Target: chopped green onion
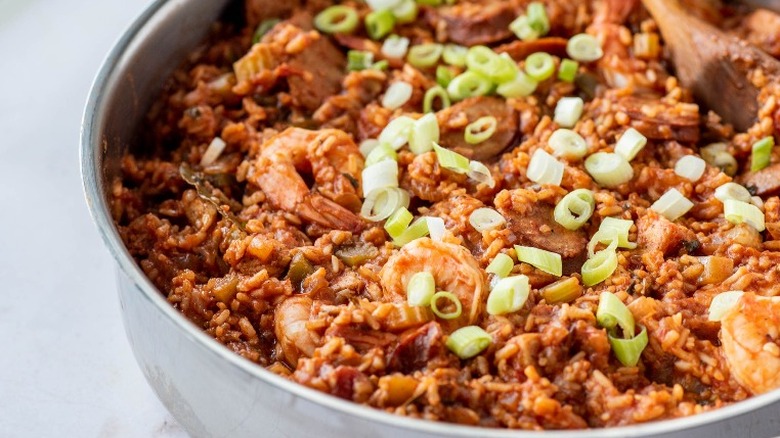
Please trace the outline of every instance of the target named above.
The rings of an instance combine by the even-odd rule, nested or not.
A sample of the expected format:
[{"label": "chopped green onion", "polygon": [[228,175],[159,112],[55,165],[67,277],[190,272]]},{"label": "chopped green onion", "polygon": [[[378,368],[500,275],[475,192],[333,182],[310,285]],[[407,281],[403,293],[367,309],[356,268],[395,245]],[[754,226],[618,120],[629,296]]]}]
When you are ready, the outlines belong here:
[{"label": "chopped green onion", "polygon": [[395,150],[391,147],[384,143],[380,143],[374,148],[373,148],[366,158],[365,162],[365,166],[370,166],[384,160],[390,160],[397,161],[397,154]]},{"label": "chopped green onion", "polygon": [[501,315],[515,312],[521,309],[527,300],[530,292],[529,278],[523,274],[517,276],[507,277],[499,280],[492,289],[488,297],[486,309],[489,315]]},{"label": "chopped green onion", "polygon": [[466,56],[469,48],[463,46],[452,44],[448,44],[444,46],[442,55],[444,62],[450,65],[458,67],[466,67]]},{"label": "chopped green onion", "polygon": [[698,181],[703,175],[706,169],[706,162],[701,158],[694,155],[687,155],[682,157],[676,162],[674,170],[676,174],[693,182]]},{"label": "chopped green onion", "polygon": [[708,309],[708,321],[720,321],[738,302],[740,298],[744,295],[744,291],[737,291],[733,290],[720,293],[714,297]]},{"label": "chopped green onion", "polygon": [[559,280],[540,289],[539,292],[548,304],[554,304],[570,302],[582,295],[582,288],[577,277],[570,277],[568,278]]},{"label": "chopped green onion", "polygon": [[365,0],[365,2],[371,9],[375,11],[392,9],[396,7],[400,4],[401,0]]},{"label": "chopped green onion", "polygon": [[480,327],[476,326],[466,326],[455,331],[449,335],[445,343],[448,349],[461,359],[469,359],[479,354],[483,351],[491,344],[492,340],[491,336]]},{"label": "chopped green onion", "polygon": [[444,148],[435,143],[434,142],[433,147],[440,165],[441,166],[449,170],[463,175],[469,171],[469,160],[462,155]]},{"label": "chopped green onion", "polygon": [[401,2],[391,10],[397,22],[403,24],[414,22],[418,15],[419,9],[416,2],[413,0],[401,0]]},{"label": "chopped green onion", "polygon": [[675,188],[671,188],[652,204],[650,208],[665,217],[670,221],[674,221],[687,213],[694,205],[693,203],[684,196]]},{"label": "chopped green onion", "polygon": [[358,13],[354,8],[342,5],[334,5],[325,9],[316,16],[313,21],[314,25],[318,30],[329,34],[342,33],[350,33],[355,30],[358,24]]},{"label": "chopped green onion", "polygon": [[630,230],[635,223],[631,220],[609,217],[605,217],[602,221],[599,230],[615,230],[618,239],[617,243],[619,247],[623,248],[632,249],[636,248],[637,244],[628,240]]},{"label": "chopped green onion", "polygon": [[554,155],[568,159],[578,159],[583,157],[586,155],[588,148],[586,141],[576,132],[570,129],[560,128],[553,132],[548,141],[548,145],[553,149]]},{"label": "chopped green onion", "polygon": [[425,218],[427,222],[428,229],[430,238],[434,241],[441,242],[444,236],[446,230],[443,218],[435,217],[430,217],[426,216]]},{"label": "chopped green onion", "polygon": [[[439,291],[433,295],[430,303],[431,309],[436,316],[442,319],[447,320],[458,318],[462,313],[462,304],[456,295],[446,291]],[[445,312],[440,309],[438,302],[441,299],[448,301],[456,308],[450,312]]]},{"label": "chopped green onion", "polygon": [[527,169],[526,175],[528,179],[538,184],[547,184],[559,186],[561,183],[564,171],[564,165],[547,152],[540,148],[536,150],[532,156]]},{"label": "chopped green onion", "polygon": [[531,2],[528,6],[526,12],[531,27],[538,31],[540,36],[546,35],[550,29],[550,23],[543,3],[539,2]]},{"label": "chopped green onion", "polygon": [[487,231],[496,229],[505,225],[506,223],[506,219],[494,209],[482,207],[475,210],[469,215],[469,222],[475,230],[481,233]]},{"label": "chopped green onion", "polygon": [[384,71],[388,69],[389,67],[389,61],[385,60],[381,60],[372,64],[370,68],[374,70]]},{"label": "chopped green onion", "polygon": [[495,274],[498,278],[503,278],[507,277],[514,267],[514,263],[511,257],[503,253],[498,253],[491,262],[486,268],[486,272]]},{"label": "chopped green onion", "polygon": [[647,138],[643,135],[633,128],[630,128],[624,132],[618,141],[615,147],[614,152],[624,157],[627,161],[631,161],[645,146],[647,142]]},{"label": "chopped green onion", "polygon": [[587,189],[576,189],[565,196],[556,206],[554,210],[554,220],[568,230],[576,230],[582,227],[590,218],[594,210],[595,204],[593,193]]},{"label": "chopped green onion", "polygon": [[365,29],[370,38],[377,40],[387,35],[392,31],[395,24],[395,18],[392,12],[388,10],[376,10],[369,13],[365,18]]},{"label": "chopped green onion", "polygon": [[733,224],[746,223],[758,231],[761,232],[766,229],[765,222],[765,218],[764,214],[757,206],[740,201],[730,199],[724,200],[724,216],[726,220]]},{"label": "chopped green onion", "polygon": [[425,113],[434,112],[434,106],[433,108],[434,101],[438,98],[441,103],[441,109],[449,108],[451,104],[449,95],[446,90],[442,87],[438,85],[427,90],[424,96],[423,103],[423,112]]},{"label": "chopped green onion", "polygon": [[435,281],[433,276],[431,273],[423,271],[415,274],[411,277],[407,285],[407,301],[409,305],[426,307],[430,305],[435,292]]},{"label": "chopped green onion", "polygon": [[411,98],[413,91],[411,84],[403,81],[399,81],[391,84],[387,89],[381,101],[382,107],[393,110],[401,107]]},{"label": "chopped green onion", "polygon": [[642,331],[637,335],[629,339],[625,339],[614,337],[608,332],[608,338],[613,351],[617,359],[625,366],[633,367],[637,364],[642,353],[648,342],[647,331],[645,327],[642,327]]},{"label": "chopped green onion", "polygon": [[277,18],[268,19],[264,20],[259,24],[254,33],[252,40],[252,44],[258,43],[267,32],[271,30],[274,26],[280,22],[281,20]]},{"label": "chopped green onion", "polygon": [[617,267],[618,263],[617,254],[613,249],[608,248],[597,252],[582,265],[581,272],[584,285],[589,287],[599,283],[610,277]]},{"label": "chopped green onion", "polygon": [[555,69],[555,65],[552,56],[544,52],[537,52],[528,56],[525,61],[525,71],[531,78],[537,81],[543,81],[551,77]]},{"label": "chopped green onion", "polygon": [[582,99],[578,97],[562,97],[557,104],[554,113],[554,121],[560,126],[564,128],[570,128],[575,125],[582,115],[584,103]]},{"label": "chopped green onion", "polygon": [[720,169],[729,176],[734,176],[738,169],[738,164],[735,158],[727,150],[727,145],[724,143],[714,143],[700,149],[700,153],[703,159],[709,164]]},{"label": "chopped green onion", "polygon": [[419,68],[427,68],[435,66],[438,62],[443,50],[443,46],[441,44],[431,43],[422,44],[413,46],[408,50],[407,61],[413,66]]},{"label": "chopped green onion", "polygon": [[392,187],[398,187],[398,164],[393,160],[383,160],[366,167],[362,170],[363,193],[366,198],[372,191],[379,188]]},{"label": "chopped green onion", "polygon": [[433,149],[433,144],[439,141],[440,132],[438,122],[436,116],[431,113],[427,113],[415,122],[409,140],[409,149],[415,154],[421,154],[429,151]]},{"label": "chopped green onion", "polygon": [[452,80],[456,75],[447,67],[442,65],[438,65],[436,71],[436,80],[437,84],[443,87],[447,87]]},{"label": "chopped green onion", "polygon": [[530,264],[540,270],[549,274],[560,277],[562,274],[562,260],[560,254],[533,247],[514,245],[518,261]]},{"label": "chopped green onion", "polygon": [[541,36],[539,31],[535,29],[527,15],[521,15],[510,23],[509,28],[518,38],[524,41],[532,41],[537,39]]},{"label": "chopped green onion", "polygon": [[602,187],[613,188],[627,182],[633,178],[633,169],[626,159],[620,155],[614,153],[598,152],[589,156],[585,161],[585,168],[592,178]]},{"label": "chopped green onion", "polygon": [[382,54],[389,58],[400,59],[404,57],[407,53],[410,41],[408,38],[395,35],[391,35],[384,40],[381,50]]},{"label": "chopped green onion", "polygon": [[438,6],[442,4],[443,0],[416,0],[418,4],[430,6]]},{"label": "chopped green onion", "polygon": [[428,223],[427,219],[424,216],[417,219],[405,230],[397,237],[393,239],[393,244],[396,246],[401,247],[414,240],[424,237],[429,234]]},{"label": "chopped green onion", "polygon": [[596,314],[597,322],[600,326],[610,331],[614,329],[618,326],[622,329],[623,333],[626,338],[632,337],[635,332],[635,321],[633,315],[624,303],[613,293],[604,291],[599,295],[599,303]]},{"label": "chopped green onion", "polygon": [[495,133],[497,126],[497,119],[493,116],[484,116],[466,126],[464,133],[464,138],[467,143],[472,144],[477,144],[487,140]]},{"label": "chopped green onion", "polygon": [[567,58],[562,60],[559,66],[558,74],[558,78],[562,81],[570,83],[574,82],[580,64],[576,61]]},{"label": "chopped green onion", "polygon": [[406,230],[413,219],[413,215],[405,206],[401,206],[386,220],[384,228],[393,239],[399,236]]},{"label": "chopped green onion", "polygon": [[414,126],[415,120],[407,116],[400,116],[390,121],[380,134],[378,140],[382,143],[389,144],[393,149],[398,150],[404,146],[408,141]]},{"label": "chopped green onion", "polygon": [[566,50],[569,57],[577,61],[584,62],[590,62],[598,60],[603,56],[603,52],[599,42],[594,36],[587,34],[581,33],[570,38],[567,43]]},{"label": "chopped green onion", "polygon": [[529,96],[536,90],[537,82],[518,69],[516,69],[514,79],[498,85],[496,92],[500,95],[506,98],[516,98]]},{"label": "chopped green onion", "polygon": [[774,146],[774,136],[766,136],[752,145],[751,164],[751,172],[758,171],[767,167],[770,163],[772,149]]},{"label": "chopped green onion", "polygon": [[367,195],[361,209],[361,216],[370,221],[377,222],[386,219],[401,208],[407,208],[410,201],[409,193],[404,190],[396,187],[386,187],[373,190]]},{"label": "chopped green onion", "polygon": [[511,65],[508,63],[490,48],[486,46],[474,46],[469,48],[466,57],[466,64],[469,70],[488,78],[495,82],[500,83],[511,80],[514,76],[514,71],[516,67],[512,61]]},{"label": "chopped green onion", "polygon": [[455,77],[446,88],[452,100],[462,100],[469,97],[488,95],[493,89],[493,84],[489,79],[473,71],[467,71]]},{"label": "chopped green onion", "polygon": [[359,71],[371,68],[373,64],[373,60],[374,56],[373,53],[367,51],[351,50],[347,52],[347,69],[350,71]]},{"label": "chopped green onion", "polygon": [[714,197],[724,203],[727,199],[731,199],[748,203],[751,201],[751,193],[743,186],[733,182],[729,182],[717,187],[714,193]]},{"label": "chopped green onion", "polygon": [[486,184],[490,188],[494,188],[496,183],[489,169],[485,165],[478,161],[473,160],[469,162],[469,170],[466,175],[479,183]]},{"label": "chopped green onion", "polygon": [[376,148],[381,144],[377,139],[367,139],[360,142],[359,149],[362,155],[366,157]]},{"label": "chopped green onion", "polygon": [[614,251],[617,249],[619,241],[618,232],[614,229],[599,229],[591,238],[587,246],[588,257],[594,257],[596,246],[600,243],[607,244],[607,249]]}]

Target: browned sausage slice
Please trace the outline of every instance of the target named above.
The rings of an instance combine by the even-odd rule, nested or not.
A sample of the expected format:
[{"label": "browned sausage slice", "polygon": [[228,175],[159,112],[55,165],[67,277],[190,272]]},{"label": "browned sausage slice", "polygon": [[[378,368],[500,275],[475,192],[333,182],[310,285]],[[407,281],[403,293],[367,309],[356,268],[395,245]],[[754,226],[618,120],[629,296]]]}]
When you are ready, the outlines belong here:
[{"label": "browned sausage slice", "polygon": [[765,168],[756,172],[750,172],[744,175],[742,179],[742,182],[745,187],[751,188],[755,188],[754,194],[761,196],[768,196],[780,193],[780,163]]},{"label": "browned sausage slice", "polygon": [[494,43],[512,36],[509,25],[517,17],[511,2],[505,1],[499,1],[486,4],[464,2],[451,6],[439,7],[432,16],[435,29],[440,21],[444,23],[448,39],[453,42],[468,46]]}]

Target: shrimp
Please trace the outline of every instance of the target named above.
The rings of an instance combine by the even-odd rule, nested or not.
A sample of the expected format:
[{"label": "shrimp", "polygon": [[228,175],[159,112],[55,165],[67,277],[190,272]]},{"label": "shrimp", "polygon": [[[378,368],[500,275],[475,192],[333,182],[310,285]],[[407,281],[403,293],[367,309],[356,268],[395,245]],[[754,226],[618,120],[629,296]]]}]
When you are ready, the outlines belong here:
[{"label": "shrimp", "polygon": [[295,367],[300,356],[311,357],[316,349],[320,344],[321,336],[306,327],[311,315],[313,300],[306,296],[298,295],[286,299],[274,310],[274,331],[285,360],[289,365]]},{"label": "shrimp", "polygon": [[732,374],[738,383],[753,394],[759,394],[780,387],[780,297],[758,297],[751,293],[745,293],[736,304],[721,320],[720,340]]},{"label": "shrimp", "polygon": [[[358,232],[363,228],[364,224],[360,217],[346,207],[359,208],[360,176],[364,163],[362,155],[350,136],[343,131],[332,129],[313,131],[297,128],[288,129],[266,141],[259,156],[250,169],[247,180],[260,187],[274,206],[301,217],[305,221],[329,228]],[[317,190],[312,192],[298,171],[311,171]]]},{"label": "shrimp", "polygon": [[440,321],[445,327],[452,329],[476,323],[484,307],[486,286],[486,276],[471,253],[464,247],[450,243],[436,242],[428,238],[420,238],[404,246],[388,260],[380,273],[384,293],[383,301],[405,302],[407,298],[406,287],[411,277],[418,272],[425,271],[433,274],[437,290],[450,292],[458,298],[462,305],[461,317],[448,321]]}]

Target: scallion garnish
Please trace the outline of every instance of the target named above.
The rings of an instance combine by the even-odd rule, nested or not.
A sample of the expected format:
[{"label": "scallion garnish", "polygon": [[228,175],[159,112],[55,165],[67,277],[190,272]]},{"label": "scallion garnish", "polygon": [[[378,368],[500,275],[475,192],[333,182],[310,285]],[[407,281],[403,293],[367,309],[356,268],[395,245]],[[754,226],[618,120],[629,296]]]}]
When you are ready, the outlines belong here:
[{"label": "scallion garnish", "polygon": [[582,294],[582,288],[577,277],[569,277],[555,282],[540,289],[539,292],[548,304],[555,304],[573,301]]},{"label": "scallion garnish", "polygon": [[582,99],[578,97],[562,97],[557,103],[554,113],[554,120],[560,127],[567,128],[573,127],[581,117],[583,111],[584,103]]},{"label": "scallion garnish", "polygon": [[528,56],[525,61],[525,70],[529,77],[537,81],[543,81],[551,77],[555,70],[555,65],[552,56],[544,52],[537,52]]},{"label": "scallion garnish", "polygon": [[588,148],[586,141],[576,132],[570,129],[560,128],[553,132],[548,141],[548,145],[554,150],[554,155],[572,160],[581,158],[586,155]]},{"label": "scallion garnish", "polygon": [[439,141],[440,132],[438,122],[436,116],[431,113],[427,113],[415,122],[412,128],[411,134],[409,138],[409,146],[412,153],[421,154],[429,151],[433,149],[433,144]]},{"label": "scallion garnish", "polygon": [[350,71],[359,71],[371,68],[373,64],[374,54],[367,51],[351,50],[347,54],[347,69]]},{"label": "scallion garnish", "polygon": [[574,82],[579,66],[579,62],[567,58],[560,61],[558,73],[558,78],[562,81],[571,83]]},{"label": "scallion garnish", "polygon": [[405,190],[395,187],[386,187],[376,189],[369,193],[365,199],[361,209],[361,216],[370,221],[377,222],[386,219],[401,208],[408,207],[410,200],[409,194]]},{"label": "scallion garnish", "polygon": [[393,244],[400,247],[416,239],[424,237],[429,234],[428,223],[427,219],[424,216],[417,219],[405,230],[397,237],[393,239]]},{"label": "scallion garnish", "polygon": [[407,61],[413,66],[419,68],[429,68],[435,66],[438,62],[443,50],[443,46],[441,44],[431,43],[426,43],[413,46],[408,50]]},{"label": "scallion garnish", "polygon": [[506,223],[506,219],[494,209],[484,207],[474,210],[469,217],[469,222],[474,229],[481,233],[487,231],[496,229],[505,225]]},{"label": "scallion garnish", "polygon": [[518,261],[530,264],[531,265],[542,271],[558,277],[562,276],[562,260],[560,254],[533,247],[514,245]]},{"label": "scallion garnish", "polygon": [[472,144],[477,144],[488,140],[495,132],[497,128],[497,119],[493,116],[484,116],[466,126],[464,133],[464,138],[467,143]]},{"label": "scallion garnish", "polygon": [[713,298],[708,309],[708,321],[719,321],[724,317],[727,312],[733,308],[744,294],[744,291],[726,291],[718,294]]},{"label": "scallion garnish", "polygon": [[387,144],[383,143],[380,143],[370,151],[366,157],[365,162],[365,166],[368,167],[381,161],[386,160],[397,161],[397,154],[395,150]]},{"label": "scallion garnish", "polygon": [[676,174],[687,179],[692,182],[698,181],[703,175],[706,169],[706,162],[701,158],[694,155],[685,155],[676,162],[674,170]]},{"label": "scallion garnish", "polygon": [[391,9],[397,23],[405,24],[413,22],[417,18],[419,10],[417,3],[413,0],[402,0],[399,4]]},{"label": "scallion garnish", "polygon": [[495,274],[498,278],[503,278],[507,277],[514,267],[514,263],[511,257],[503,253],[498,253],[486,268],[486,272]]},{"label": "scallion garnish", "polygon": [[377,40],[387,35],[392,31],[395,24],[395,18],[391,10],[375,10],[369,13],[365,18],[365,29],[370,38]]},{"label": "scallion garnish", "polygon": [[716,188],[714,193],[714,197],[724,203],[727,199],[731,199],[748,203],[751,201],[751,193],[743,186],[733,182],[728,182]]},{"label": "scallion garnish", "polygon": [[589,287],[597,284],[605,280],[610,277],[617,267],[618,263],[617,255],[614,249],[609,247],[596,253],[584,263],[581,269],[581,274],[584,284]]},{"label": "scallion garnish", "polygon": [[435,281],[433,276],[431,273],[423,271],[415,274],[411,277],[407,286],[407,301],[409,305],[426,307],[430,305],[435,292]]},{"label": "scallion garnish", "polygon": [[437,84],[443,87],[447,87],[452,80],[456,76],[451,69],[442,65],[438,65],[436,71],[436,80]]},{"label": "scallion garnish", "polygon": [[570,38],[567,43],[566,50],[569,57],[577,61],[584,62],[590,62],[598,60],[603,56],[603,52],[599,42],[594,36],[587,34],[581,33]]},{"label": "scallion garnish", "polygon": [[554,210],[554,220],[565,228],[571,230],[576,230],[582,227],[590,218],[594,210],[595,204],[593,193],[587,189],[576,189],[565,196],[559,201]]},{"label": "scallion garnish", "polygon": [[652,204],[650,208],[665,217],[670,221],[674,221],[688,212],[694,205],[694,204],[683,195],[675,188],[671,188]]},{"label": "scallion garnish", "polygon": [[357,27],[359,19],[357,11],[351,7],[343,5],[334,5],[325,9],[315,16],[313,23],[318,30],[329,34],[342,33],[351,33]]},{"label": "scallion garnish", "polygon": [[385,223],[384,228],[392,238],[397,238],[406,230],[413,219],[413,215],[405,206],[401,206],[389,217],[387,219]]},{"label": "scallion garnish", "polygon": [[410,39],[396,35],[391,35],[384,40],[381,50],[382,54],[389,58],[402,59],[406,54],[408,50]]},{"label": "scallion garnish", "polygon": [[633,169],[626,159],[620,155],[614,153],[598,152],[589,156],[585,161],[585,168],[592,178],[602,187],[613,188],[627,182],[633,178]]},{"label": "scallion garnish", "polygon": [[489,79],[473,71],[466,71],[452,79],[450,83],[447,87],[447,91],[452,99],[457,101],[470,97],[487,95],[492,91],[494,86]]},{"label": "scallion garnish", "polygon": [[774,147],[774,136],[767,136],[756,142],[752,145],[751,162],[751,171],[754,172],[765,168],[770,164],[772,148]]},{"label": "scallion garnish", "polygon": [[538,184],[547,184],[559,186],[561,183],[564,171],[564,165],[547,152],[542,149],[537,149],[532,156],[527,169],[526,175],[528,179]]},{"label": "scallion garnish", "polygon": [[624,157],[627,161],[631,161],[645,146],[647,142],[647,138],[643,135],[633,128],[630,128],[624,132],[618,141],[615,147],[614,152]]},{"label": "scallion garnish", "polygon": [[745,202],[729,199],[728,199],[723,202],[724,206],[724,216],[727,221],[734,224],[746,223],[758,231],[761,232],[766,229],[765,222],[765,214],[756,206]]},{"label": "scallion garnish", "polygon": [[427,90],[424,96],[423,103],[423,112],[425,113],[434,112],[434,102],[438,99],[440,103],[440,108],[443,109],[449,108],[451,104],[449,95],[446,90],[442,87],[438,85]]},{"label": "scallion garnish", "polygon": [[466,67],[466,56],[468,52],[468,48],[463,46],[452,44],[448,44],[444,46],[442,57],[444,62],[450,65],[458,67]]},{"label": "scallion garnish", "polygon": [[476,326],[467,326],[458,329],[449,335],[445,343],[448,349],[461,359],[469,359],[479,354],[483,351],[491,344],[492,340],[491,336],[480,327]]},{"label": "scallion garnish", "polygon": [[642,353],[648,342],[647,330],[643,326],[641,332],[637,335],[629,339],[618,338],[609,333],[608,334],[609,341],[616,358],[625,366],[635,367],[640,358]]},{"label": "scallion garnish", "polygon": [[488,314],[495,315],[501,315],[515,312],[522,308],[528,298],[530,291],[529,278],[524,275],[519,275],[500,279],[492,289],[488,297],[486,308]]},{"label": "scallion garnish", "polygon": [[469,159],[462,155],[450,150],[444,148],[435,143],[434,142],[433,147],[438,159],[439,165],[449,170],[463,175],[469,171]]},{"label": "scallion garnish", "polygon": [[[462,305],[457,296],[450,292],[444,291],[439,291],[432,296],[430,304],[431,309],[436,316],[442,319],[447,320],[458,318],[462,313]],[[444,300],[449,302],[454,308],[452,311],[446,312],[439,306],[439,300]]]},{"label": "scallion garnish", "polygon": [[404,81],[399,81],[391,84],[387,89],[381,101],[383,107],[393,110],[401,107],[411,98],[413,91],[412,85]]}]

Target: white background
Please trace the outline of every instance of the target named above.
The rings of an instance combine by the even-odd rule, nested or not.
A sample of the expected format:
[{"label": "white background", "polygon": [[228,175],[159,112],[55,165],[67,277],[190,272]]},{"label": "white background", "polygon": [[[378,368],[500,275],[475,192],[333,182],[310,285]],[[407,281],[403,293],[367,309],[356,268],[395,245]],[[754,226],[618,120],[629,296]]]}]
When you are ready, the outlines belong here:
[{"label": "white background", "polygon": [[92,223],[82,193],[78,158],[80,121],[90,85],[105,55],[132,20],[152,1],[148,0],[0,0],[0,437],[176,437],[185,435],[148,386],[132,355],[123,329],[116,289],[114,263]]}]

